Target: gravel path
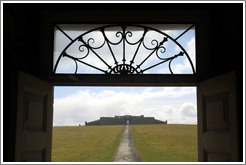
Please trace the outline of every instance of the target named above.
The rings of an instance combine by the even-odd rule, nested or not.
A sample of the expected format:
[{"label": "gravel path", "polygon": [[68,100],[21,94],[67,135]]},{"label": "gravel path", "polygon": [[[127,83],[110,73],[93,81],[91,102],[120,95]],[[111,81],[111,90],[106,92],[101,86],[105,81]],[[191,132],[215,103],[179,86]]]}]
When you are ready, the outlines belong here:
[{"label": "gravel path", "polygon": [[115,162],[141,162],[140,158],[137,155],[134,148],[132,140],[131,133],[129,125],[126,125],[125,128],[120,144],[115,160]]}]

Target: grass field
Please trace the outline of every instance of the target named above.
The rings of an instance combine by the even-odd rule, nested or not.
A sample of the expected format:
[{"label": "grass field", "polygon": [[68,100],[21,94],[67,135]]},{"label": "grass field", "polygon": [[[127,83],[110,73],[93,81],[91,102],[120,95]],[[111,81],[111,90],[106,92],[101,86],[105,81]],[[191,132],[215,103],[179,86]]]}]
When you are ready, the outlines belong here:
[{"label": "grass field", "polygon": [[167,125],[137,125],[131,126],[131,130],[133,138],[134,145],[137,153],[140,158],[141,158],[143,162],[194,162],[198,161],[197,148],[197,125],[177,125],[169,124]]},{"label": "grass field", "polygon": [[124,127],[125,126],[76,126],[74,127],[53,127],[52,155],[52,161],[55,162],[109,162],[113,161],[123,133]]}]

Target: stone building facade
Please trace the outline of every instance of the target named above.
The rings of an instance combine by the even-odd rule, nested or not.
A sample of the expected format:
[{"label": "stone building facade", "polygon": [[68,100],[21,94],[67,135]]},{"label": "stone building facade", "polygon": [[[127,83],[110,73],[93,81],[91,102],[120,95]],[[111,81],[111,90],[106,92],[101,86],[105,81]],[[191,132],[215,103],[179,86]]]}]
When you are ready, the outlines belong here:
[{"label": "stone building facade", "polygon": [[98,120],[93,121],[89,122],[85,122],[86,127],[87,126],[94,125],[124,125],[129,124],[133,125],[150,124],[167,124],[167,121],[163,121],[157,120],[153,117],[144,117],[144,115],[136,116],[126,115],[124,116],[106,117],[100,117],[100,119]]}]

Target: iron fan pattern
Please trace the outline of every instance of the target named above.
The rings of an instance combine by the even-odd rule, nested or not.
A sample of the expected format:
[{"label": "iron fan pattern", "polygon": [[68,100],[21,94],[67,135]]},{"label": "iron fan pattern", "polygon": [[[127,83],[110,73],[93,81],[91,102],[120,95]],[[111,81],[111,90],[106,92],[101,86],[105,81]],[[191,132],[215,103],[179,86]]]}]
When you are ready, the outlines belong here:
[{"label": "iron fan pattern", "polygon": [[[108,25],[96,28],[88,31],[78,36],[77,38],[73,39],[67,34],[56,24],[56,28],[60,30],[71,41],[60,54],[55,64],[53,71],[55,74],[61,58],[68,58],[74,61],[76,67],[75,68],[74,74],[78,74],[78,65],[81,64],[85,65],[106,74],[119,74],[123,75],[128,74],[143,74],[148,70],[158,66],[164,63],[168,63],[169,70],[172,75],[173,73],[171,65],[173,60],[181,56],[185,56],[188,60],[193,74],[195,74],[194,66],[190,57],[184,48],[180,44],[177,40],[184,34],[194,26],[194,24],[177,37],[173,38],[169,35],[157,29],[151,27],[140,25]],[[168,57],[164,58],[163,57],[166,51],[165,43],[169,42],[167,41],[171,41],[174,43],[180,48],[180,52]],[[98,58],[106,67],[107,69],[96,66],[85,61],[88,56],[96,56],[93,58]],[[82,53],[81,57],[77,57],[67,51],[75,42],[81,44],[76,48]],[[99,50],[106,46],[111,55],[110,55],[114,62],[115,63],[109,63],[101,52],[104,52]],[[147,67],[143,68],[143,64],[152,56],[154,56],[155,54],[158,59],[158,62]],[[128,45],[135,46],[135,51],[130,59],[126,59],[126,50]],[[135,41],[131,40],[133,37],[133,33],[130,28],[136,28],[141,29],[141,36]],[[163,39],[152,38],[151,40],[147,39],[151,44],[148,45],[146,42],[146,38],[147,34],[154,31]],[[122,56],[120,61],[119,58],[116,58],[116,54],[112,46],[122,46]],[[135,58],[142,55],[139,53],[140,48],[146,50],[147,54],[141,61],[136,64]],[[106,34],[109,28],[116,28],[120,30],[115,31],[114,36],[118,40],[113,40]],[[95,36],[87,38],[84,36],[94,32],[100,33],[101,37],[100,38],[101,45],[95,45],[98,39],[99,38]]]}]

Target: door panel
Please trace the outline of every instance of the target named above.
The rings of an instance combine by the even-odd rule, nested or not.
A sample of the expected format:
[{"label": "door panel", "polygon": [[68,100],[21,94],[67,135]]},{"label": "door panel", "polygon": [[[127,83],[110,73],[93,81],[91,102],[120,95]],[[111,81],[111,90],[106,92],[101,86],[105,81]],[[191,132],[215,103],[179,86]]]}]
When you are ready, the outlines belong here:
[{"label": "door panel", "polygon": [[53,102],[53,86],[47,82],[44,81],[22,72],[19,72],[18,77],[18,99],[17,116],[16,137],[15,160],[19,162],[22,161],[34,162],[47,161],[51,161],[51,142],[52,136]]},{"label": "door panel", "polygon": [[239,161],[238,140],[237,133],[238,129],[237,120],[236,92],[235,72],[231,72],[208,80],[207,80],[198,84],[197,90],[198,108],[198,135],[199,139],[198,144],[198,160],[201,161],[223,162],[226,161]]}]

